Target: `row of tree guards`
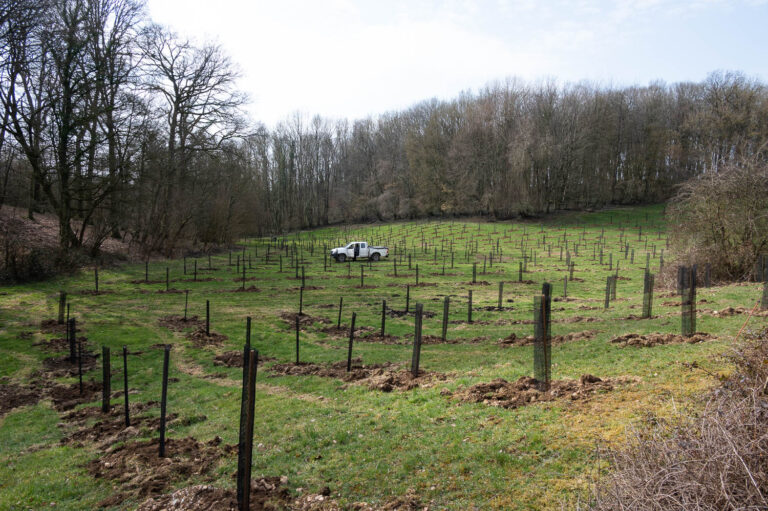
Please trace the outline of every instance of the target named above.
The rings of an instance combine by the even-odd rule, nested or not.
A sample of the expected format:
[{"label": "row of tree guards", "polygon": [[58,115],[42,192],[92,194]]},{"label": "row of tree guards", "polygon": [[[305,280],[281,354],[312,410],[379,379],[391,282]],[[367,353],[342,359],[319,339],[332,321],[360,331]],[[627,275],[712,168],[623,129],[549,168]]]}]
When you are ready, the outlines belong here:
[{"label": "row of tree guards", "polygon": [[[258,351],[251,348],[251,317],[246,319],[246,340],[243,353],[243,367],[238,451],[237,498],[241,510],[249,509],[255,406],[255,385],[258,362]],[[552,287],[551,283],[543,283],[541,294],[533,297],[534,337],[533,372],[540,390],[548,391],[551,380],[551,317]],[[680,267],[678,273],[678,287],[681,296],[682,316],[682,334],[688,336],[696,332],[696,301],[697,269],[695,265],[691,267]],[[76,319],[71,316],[66,292],[62,291],[59,296],[59,322],[67,325],[66,329],[70,351],[69,358],[71,362],[77,361],[81,396],[83,391],[82,380],[82,366],[83,356],[82,343],[76,339]],[[159,429],[159,457],[165,457],[168,372],[171,346],[165,344],[163,352],[163,366],[161,388],[161,413]],[[417,302],[414,313],[414,339],[411,358],[410,371],[413,377],[418,377],[420,369],[423,321],[423,304]],[[102,411],[107,414],[110,409],[111,385],[111,354],[109,346],[102,346]],[[126,427],[130,426],[128,348],[122,346],[124,417]],[[650,319],[652,312],[654,275],[647,270],[644,275],[643,316]],[[346,370],[352,371],[352,358],[357,314],[353,311],[349,331]],[[300,364],[300,317],[302,313],[304,286],[300,287],[299,311],[295,319],[296,334],[296,364]],[[607,276],[606,287],[606,308],[616,296],[616,275]],[[450,299],[446,296],[443,303],[442,339],[446,341]],[[768,281],[768,257],[762,257],[760,263],[760,277]],[[382,306],[380,335],[385,335],[387,303],[383,299]],[[205,333],[210,336],[210,301],[206,300]],[[468,292],[468,321],[472,322],[472,290]],[[337,327],[341,328],[343,301],[343,296],[339,301]],[[499,282],[498,309],[502,308],[503,282]],[[764,289],[762,300],[764,308],[768,305],[768,284]],[[410,309],[408,285],[406,297],[406,313]],[[187,314],[188,293],[185,297],[185,319]],[[564,295],[567,295],[567,277],[565,277]],[[708,267],[705,273],[705,283],[709,272]]]}]

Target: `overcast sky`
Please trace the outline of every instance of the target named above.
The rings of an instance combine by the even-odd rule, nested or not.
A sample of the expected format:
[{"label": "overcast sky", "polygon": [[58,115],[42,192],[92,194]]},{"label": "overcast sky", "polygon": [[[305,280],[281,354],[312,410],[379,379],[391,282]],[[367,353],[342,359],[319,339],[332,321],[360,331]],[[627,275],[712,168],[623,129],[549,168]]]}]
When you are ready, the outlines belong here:
[{"label": "overcast sky", "polygon": [[447,100],[466,90],[474,91],[493,81],[515,76],[529,82],[553,78],[561,82],[593,81],[608,85],[644,84],[659,79],[668,82],[703,79],[713,70],[739,70],[764,81],[768,76],[768,0],[697,0],[688,2],[671,0],[448,0],[444,1],[392,0],[148,0],[151,18],[196,41],[211,39],[221,44],[241,69],[240,87],[251,96],[250,116],[272,127],[295,112],[332,118],[359,118],[408,107],[418,101],[435,97]]}]

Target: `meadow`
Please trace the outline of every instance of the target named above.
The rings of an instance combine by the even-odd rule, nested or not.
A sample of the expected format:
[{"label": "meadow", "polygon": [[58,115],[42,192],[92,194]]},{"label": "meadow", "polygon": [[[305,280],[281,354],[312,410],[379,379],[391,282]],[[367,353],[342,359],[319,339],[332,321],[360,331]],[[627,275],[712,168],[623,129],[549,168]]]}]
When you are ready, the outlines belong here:
[{"label": "meadow", "polygon": [[[92,269],[46,282],[6,287],[0,292],[0,399],[26,392],[19,406],[0,408],[0,509],[135,509],[147,498],[199,483],[233,489],[238,435],[243,369],[226,365],[244,349],[247,316],[252,320],[250,343],[259,353],[255,412],[253,477],[282,477],[289,501],[329,492],[317,505],[347,508],[361,502],[380,507],[406,495],[433,509],[562,509],[588,501],[592,483],[607,468],[603,449],[620,446],[628,428],[652,416],[660,419],[696,409],[698,397],[730,369],[722,358],[763,291],[759,283],[699,286],[697,331],[711,334],[712,339],[641,347],[610,342],[624,334],[681,333],[680,296],[657,274],[652,318],[641,319],[644,271],[658,274],[661,264],[674,274],[662,205],[554,215],[543,220],[494,222],[460,219],[330,227],[265,238],[247,238],[229,252],[98,269],[98,294]],[[94,474],[94,463],[120,446],[155,438],[164,344],[171,345],[168,397],[169,441],[191,438],[211,446],[195,464],[206,468],[166,474],[160,483],[148,487],[139,472],[121,480]],[[607,382],[593,391],[531,398],[531,402],[507,407],[465,399],[473,385],[533,376],[533,346],[517,340],[533,334],[533,301],[545,281],[553,284],[551,380],[577,380],[590,374]],[[78,398],[76,366],[63,371],[48,360],[67,356],[62,331],[46,321],[57,319],[60,290],[64,290],[86,352],[95,354],[82,377],[96,388],[101,384],[101,346],[111,347],[112,413],[99,415],[100,391]],[[425,309],[420,366],[428,375],[408,388],[381,386],[381,378],[410,369],[416,303]],[[391,256],[380,261],[333,262],[328,250],[357,240],[389,246]],[[356,367],[373,367],[373,376],[357,379],[322,375],[322,369],[347,362],[351,313],[356,315],[353,352]],[[130,435],[93,426],[122,421],[123,346],[128,347],[129,397],[135,422]],[[317,374],[296,374],[295,316],[301,303],[300,362],[319,364]],[[202,335],[201,323],[176,321],[170,328],[159,320],[175,315],[203,321],[210,302],[210,331],[223,337]],[[615,300],[605,309],[606,276],[618,275]],[[441,340],[445,296],[450,300],[446,343]],[[70,389],[70,399],[57,399],[56,389]],[[385,303],[385,337],[380,336],[383,299]],[[765,316],[754,315],[748,325],[765,324]],[[472,322],[468,321],[469,290],[472,294]],[[342,297],[341,328],[336,329]],[[565,261],[573,262],[573,280]]]}]

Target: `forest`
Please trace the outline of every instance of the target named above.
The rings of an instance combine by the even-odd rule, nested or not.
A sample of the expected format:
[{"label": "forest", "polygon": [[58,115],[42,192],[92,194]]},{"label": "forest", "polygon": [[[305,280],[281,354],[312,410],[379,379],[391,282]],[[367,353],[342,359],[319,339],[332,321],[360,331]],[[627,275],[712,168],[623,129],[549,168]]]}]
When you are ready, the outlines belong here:
[{"label": "forest", "polygon": [[738,72],[716,71],[700,82],[619,86],[590,83],[526,82],[512,78],[448,99],[428,99],[405,109],[349,121],[297,114],[270,128],[245,114],[248,97],[238,86],[238,67],[218,44],[188,39],[152,22],[140,0],[4,0],[0,9],[0,103],[3,109],[0,133],[0,204],[22,208],[31,219],[39,212],[53,212],[59,220],[59,250],[82,249],[96,255],[106,238],[120,238],[148,254],[174,255],[188,248],[226,244],[244,235],[262,235],[337,223],[480,215],[496,219],[536,216],[564,209],[595,209],[606,205],[654,203],[670,198],[679,184],[761,156],[768,133],[768,91],[764,83]]}]

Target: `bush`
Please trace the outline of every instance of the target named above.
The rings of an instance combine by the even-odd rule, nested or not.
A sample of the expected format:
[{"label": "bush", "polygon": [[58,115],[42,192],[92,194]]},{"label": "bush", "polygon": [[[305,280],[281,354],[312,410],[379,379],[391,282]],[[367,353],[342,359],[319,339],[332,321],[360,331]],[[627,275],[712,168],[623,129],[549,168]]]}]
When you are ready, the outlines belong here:
[{"label": "bush", "polygon": [[735,348],[730,357],[735,366],[734,374],[709,395],[703,410],[698,416],[685,418],[673,423],[657,420],[649,421],[644,427],[633,432],[625,448],[611,453],[609,474],[597,485],[593,510],[724,510],[768,508],[768,396],[765,389],[768,381],[768,329]]},{"label": "bush", "polygon": [[737,165],[731,165],[716,172],[708,172],[684,184],[672,203],[670,210],[670,236],[676,252],[681,255],[681,264],[697,264],[701,267],[707,263],[711,264],[713,278],[724,280],[743,280],[749,278],[759,254],[768,251],[768,166],[765,162],[750,161]]}]

